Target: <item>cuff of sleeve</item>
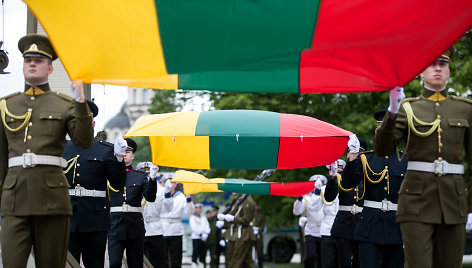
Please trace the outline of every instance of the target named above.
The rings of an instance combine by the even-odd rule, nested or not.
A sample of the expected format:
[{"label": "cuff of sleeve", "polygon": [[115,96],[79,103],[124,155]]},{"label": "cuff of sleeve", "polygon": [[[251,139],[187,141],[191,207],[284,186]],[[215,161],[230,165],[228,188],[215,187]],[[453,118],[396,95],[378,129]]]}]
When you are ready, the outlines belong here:
[{"label": "cuff of sleeve", "polygon": [[390,112],[387,112],[383,121],[381,128],[382,129],[385,131],[389,132],[393,132],[393,131],[395,127],[396,119],[398,115],[397,113],[394,118],[395,119],[390,118]]},{"label": "cuff of sleeve", "polygon": [[300,202],[301,201],[303,200],[303,196],[301,196],[297,198]]},{"label": "cuff of sleeve", "polygon": [[192,202],[192,198],[190,197],[188,198],[187,199],[187,203],[188,203]]},{"label": "cuff of sleeve", "polygon": [[320,195],[321,194],[321,190],[319,189],[315,189],[315,192],[314,190],[315,195]]},{"label": "cuff of sleeve", "polygon": [[76,112],[75,116],[78,117],[87,117],[92,116],[92,114],[88,106],[87,102],[82,103],[76,102],[75,101],[75,106]]},{"label": "cuff of sleeve", "polygon": [[171,196],[170,192],[166,193],[165,194],[165,198],[170,198]]}]

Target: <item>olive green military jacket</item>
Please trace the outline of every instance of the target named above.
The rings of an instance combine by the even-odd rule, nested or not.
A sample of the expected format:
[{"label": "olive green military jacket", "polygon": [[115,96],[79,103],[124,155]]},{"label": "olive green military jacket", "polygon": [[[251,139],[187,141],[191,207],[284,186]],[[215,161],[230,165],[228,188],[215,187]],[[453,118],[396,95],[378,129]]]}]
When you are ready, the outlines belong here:
[{"label": "olive green military jacket", "polygon": [[248,196],[244,202],[240,205],[236,214],[233,222],[225,222],[223,228],[227,230],[222,236],[229,241],[255,241],[256,239],[252,226],[255,218],[256,212],[256,204],[254,200],[249,196]]},{"label": "olive green military jacket", "polygon": [[[17,132],[9,131],[3,122],[0,128],[0,172],[1,198],[0,211],[2,216],[13,215],[17,216],[34,215],[48,215],[52,214],[71,215],[72,211],[68,190],[69,186],[61,167],[57,166],[39,165],[34,167],[26,168],[19,166],[8,168],[8,158],[31,152],[40,155],[46,155],[62,157],[65,146],[67,133],[76,145],[83,148],[91,147],[93,143],[93,136],[92,117],[86,102],[80,104],[68,97],[50,91],[47,85],[44,94],[39,95],[29,95],[22,93],[6,97],[6,109],[14,116],[24,115],[30,108],[31,118],[26,127]],[[9,128],[18,128],[22,123],[24,119],[14,119],[6,114],[5,121]]]},{"label": "olive green military jacket", "polygon": [[[452,164],[463,164],[462,152],[465,148],[468,170],[467,174],[471,174],[472,166],[472,133],[470,127],[472,123],[472,104],[470,100],[447,95],[446,89],[437,94],[425,88],[421,97],[405,99],[395,119],[391,119],[388,112],[386,115],[381,126],[378,130],[375,139],[375,153],[380,156],[387,156],[395,153],[396,147],[402,140],[406,143],[410,132],[409,142],[406,149],[409,161],[420,161],[432,163],[436,160],[444,160]],[[444,223],[449,224],[461,224],[466,222],[468,212],[472,212],[472,199],[467,193],[467,189],[463,175],[456,174],[438,175],[431,172],[413,171],[408,171],[399,191],[397,222],[415,221],[436,224]],[[414,115],[422,121],[428,123],[433,122],[436,118],[440,119],[440,133],[436,130],[426,137],[421,137],[409,131],[406,113],[403,105],[406,102],[410,103]],[[413,125],[418,132],[425,132],[432,128],[412,119]]]}]

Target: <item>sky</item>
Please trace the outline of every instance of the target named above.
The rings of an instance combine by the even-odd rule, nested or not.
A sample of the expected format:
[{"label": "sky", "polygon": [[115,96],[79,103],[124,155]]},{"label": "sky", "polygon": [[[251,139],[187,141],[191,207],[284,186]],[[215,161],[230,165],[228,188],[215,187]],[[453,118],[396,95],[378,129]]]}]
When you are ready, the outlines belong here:
[{"label": "sky", "polygon": [[[17,47],[19,39],[26,34],[26,19],[27,9],[25,3],[19,0],[6,0],[0,11],[1,18],[0,37],[4,44],[1,49],[7,51],[9,60],[9,65],[4,71],[11,74],[0,74],[0,97],[23,90],[24,84],[24,80],[22,70],[23,60],[22,56]],[[128,92],[126,87],[103,85],[92,85],[91,95],[95,102],[99,108],[99,115],[95,118],[96,124],[95,130],[98,131],[103,129],[107,121],[116,115],[120,110],[124,102],[127,100]]]}]

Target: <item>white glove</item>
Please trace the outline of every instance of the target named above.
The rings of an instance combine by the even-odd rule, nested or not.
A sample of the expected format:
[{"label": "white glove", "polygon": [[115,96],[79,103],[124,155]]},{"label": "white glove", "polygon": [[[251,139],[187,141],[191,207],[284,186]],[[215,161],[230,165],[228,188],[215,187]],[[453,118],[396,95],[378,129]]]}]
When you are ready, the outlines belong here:
[{"label": "white glove", "polygon": [[315,189],[321,190],[322,186],[322,184],[321,180],[317,180],[315,183]]},{"label": "white glove", "polygon": [[468,216],[466,226],[466,230],[467,232],[472,230],[472,213],[468,213]]},{"label": "white glove", "polygon": [[397,114],[399,110],[401,101],[405,98],[405,95],[403,87],[400,87],[398,86],[390,90],[390,94],[389,99],[390,103],[388,109],[389,112],[393,114]]},{"label": "white glove", "polygon": [[329,172],[331,177],[335,177],[337,173],[337,163],[336,161],[334,162],[330,165],[330,172]]},{"label": "white glove", "polygon": [[152,179],[155,179],[157,176],[159,169],[159,167],[157,165],[153,164],[150,167],[150,174],[149,174]]},{"label": "white glove", "polygon": [[167,179],[164,186],[165,188],[165,193],[170,193],[172,186],[172,184],[169,178],[168,181]]},{"label": "white glove", "polygon": [[218,214],[217,215],[217,219],[221,221],[224,221],[225,217],[225,215],[220,213]]},{"label": "white glove", "polygon": [[115,139],[114,146],[114,153],[119,156],[123,156],[128,145],[127,144],[126,140],[125,140],[120,136],[119,136]]},{"label": "white glove", "polygon": [[259,227],[254,226],[253,229],[254,235],[256,235],[256,237],[259,233]]},{"label": "white glove", "polygon": [[229,222],[233,222],[234,220],[234,216],[230,214],[226,214],[225,217],[225,221]]},{"label": "white glove", "polygon": [[206,233],[202,233],[201,236],[201,240],[204,242],[206,242],[208,237],[208,234]]},{"label": "white glove", "polygon": [[354,134],[353,134],[348,137],[350,138],[348,142],[349,153],[359,153],[360,147],[360,142],[356,135]]},{"label": "white glove", "polygon": [[216,225],[217,228],[221,229],[224,225],[224,221],[218,220],[220,221],[217,221],[215,225]]},{"label": "white glove", "polygon": [[299,218],[299,223],[298,223],[301,228],[304,228],[307,222],[307,218],[304,216],[303,216]]},{"label": "white glove", "polygon": [[83,82],[79,80],[73,80],[71,86],[71,90],[74,96],[74,99],[78,102],[82,103],[85,102],[85,99],[83,86]]},{"label": "white glove", "polygon": [[222,247],[225,247],[226,243],[224,239],[222,239],[219,241],[219,245]]}]

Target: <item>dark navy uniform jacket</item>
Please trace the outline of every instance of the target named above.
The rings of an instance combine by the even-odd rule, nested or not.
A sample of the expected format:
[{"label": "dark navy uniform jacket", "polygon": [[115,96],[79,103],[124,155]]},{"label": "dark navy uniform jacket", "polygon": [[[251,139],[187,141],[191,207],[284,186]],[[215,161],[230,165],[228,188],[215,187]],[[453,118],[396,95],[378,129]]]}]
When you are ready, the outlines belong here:
[{"label": "dark navy uniform jacket", "polygon": [[[146,172],[135,170],[131,165],[127,167],[127,177],[125,187],[118,189],[113,189],[119,191],[117,192],[110,190],[110,207],[119,207],[125,204],[135,207],[141,207],[143,197],[149,202],[154,202],[156,198],[157,186],[157,182],[150,179],[149,180]],[[111,219],[111,228],[108,235],[109,239],[122,240],[141,238],[144,238],[145,232],[143,217],[142,212],[113,212],[110,217]]]},{"label": "dark navy uniform jacket", "polygon": [[[73,166],[66,175],[70,187],[74,188],[79,185],[89,190],[107,191],[107,179],[113,187],[122,188],[126,179],[126,167],[123,161],[119,163],[114,155],[113,144],[101,141],[95,140],[93,146],[89,149],[81,149],[76,146],[70,141],[67,142],[63,156],[67,160],[79,156],[75,167]],[[107,197],[79,197],[71,196],[73,211],[70,228],[71,232],[85,232],[108,231],[110,225],[109,212],[109,202]]]},{"label": "dark navy uniform jacket", "polygon": [[[363,199],[366,200],[381,202],[383,200],[387,200],[397,204],[398,198],[398,193],[402,182],[406,173],[407,163],[407,159],[406,154],[399,163],[396,153],[388,157],[377,157],[373,151],[364,152],[368,163],[373,172],[380,173],[386,166],[388,169],[388,181],[386,176],[380,183],[372,183],[366,177],[365,182],[365,194]],[[368,242],[376,244],[402,244],[401,232],[399,226],[396,222],[396,211],[383,211],[379,209],[367,207],[364,206],[363,210],[360,215],[359,221],[355,230],[354,239],[356,240]],[[365,179],[363,174],[360,176],[343,178],[342,187],[353,187]],[[368,169],[367,173],[371,180],[375,182],[380,179],[380,175],[374,175]],[[399,152],[400,158],[404,152]]]},{"label": "dark navy uniform jacket", "polygon": [[[352,212],[338,210],[331,231],[331,236],[337,238],[352,240],[357,221],[359,217],[359,213],[355,214],[351,213]],[[355,189],[348,191],[344,191],[338,187],[338,177],[333,178],[328,178],[328,182],[325,189],[324,197],[326,201],[330,202],[334,200],[338,194],[339,206],[349,206],[356,205],[362,207],[362,200],[358,201],[356,199],[356,193]],[[357,177],[361,176],[362,169],[361,162],[356,160],[352,161],[348,161],[342,173],[340,173],[343,181],[345,177]],[[363,189],[363,185],[362,182],[359,186],[359,198]]]}]

